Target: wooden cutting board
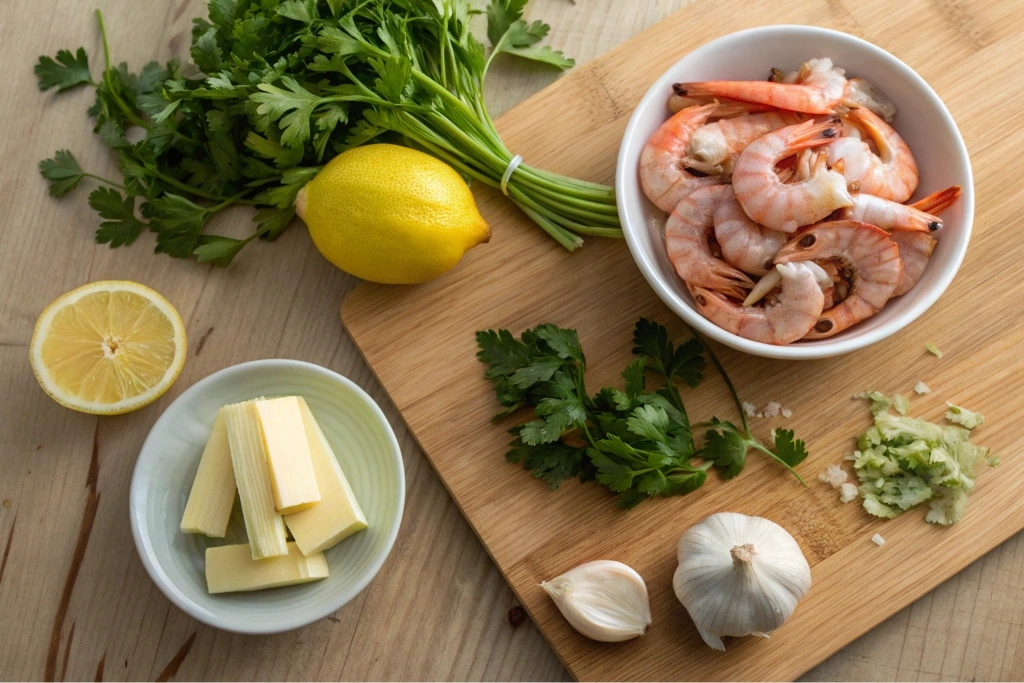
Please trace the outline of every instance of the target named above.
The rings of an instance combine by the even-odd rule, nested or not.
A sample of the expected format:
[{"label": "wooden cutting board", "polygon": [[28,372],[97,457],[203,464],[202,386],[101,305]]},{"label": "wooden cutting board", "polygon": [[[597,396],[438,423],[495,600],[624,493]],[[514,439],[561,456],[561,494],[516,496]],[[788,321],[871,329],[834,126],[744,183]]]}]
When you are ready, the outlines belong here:
[{"label": "wooden cutting board", "polygon": [[[482,188],[476,198],[495,235],[489,244],[472,250],[454,273],[415,288],[361,284],[344,302],[341,317],[452,495],[540,629],[575,677],[582,679],[792,679],[947,579],[1024,526],[1024,437],[1018,399],[1024,389],[1024,331],[1017,308],[1024,295],[1019,266],[1024,257],[1018,217],[1022,191],[1024,130],[1017,123],[1024,100],[1024,81],[1013,71],[1024,48],[1024,13],[1015,2],[785,0],[768,4],[707,0],[695,3],[528,100],[498,120],[498,127],[509,147],[538,167],[611,184],[619,142],[632,109],[653,80],[688,50],[730,31],[771,23],[806,23],[838,29],[863,37],[902,58],[930,82],[951,109],[972,154],[978,205],[970,252],[952,287],[922,318],[886,341],[846,357],[810,362],[775,362],[717,347],[744,399],[760,406],[773,399],[794,410],[792,420],[753,419],[752,427],[763,439],[776,424],[791,426],[808,443],[812,456],[799,468],[811,485],[804,489],[780,468],[752,453],[740,478],[726,483],[712,476],[704,488],[686,497],[654,500],[623,512],[599,485],[570,483],[555,492],[503,458],[512,421],[489,423],[498,406],[475,355],[475,330],[506,327],[515,333],[545,321],[578,329],[588,360],[590,389],[620,382],[619,374],[630,359],[631,326],[640,315],[658,319],[681,339],[685,330],[642,279],[623,241],[591,239],[578,253],[566,253],[498,194]],[[920,510],[886,522],[868,516],[856,503],[845,505],[815,475],[853,449],[853,437],[869,423],[865,404],[849,397],[865,389],[908,392],[923,379],[934,393],[913,399],[913,414],[939,420],[946,398],[984,412],[988,420],[975,438],[1003,458],[999,469],[983,471],[966,518],[952,529],[927,525]],[[736,639],[724,655],[705,648],[671,588],[677,539],[685,529],[708,514],[726,510],[766,516],[793,532],[812,565],[814,586],[791,619],[769,639]],[[622,644],[597,644],[573,632],[537,584],[583,562],[599,558],[620,560],[636,568],[648,583],[654,621],[647,636]],[[692,420],[737,417],[720,380],[711,376],[696,390],[683,393]],[[935,342],[946,354],[940,360],[924,352],[925,342]],[[888,540],[883,548],[869,541],[876,531]]]}]

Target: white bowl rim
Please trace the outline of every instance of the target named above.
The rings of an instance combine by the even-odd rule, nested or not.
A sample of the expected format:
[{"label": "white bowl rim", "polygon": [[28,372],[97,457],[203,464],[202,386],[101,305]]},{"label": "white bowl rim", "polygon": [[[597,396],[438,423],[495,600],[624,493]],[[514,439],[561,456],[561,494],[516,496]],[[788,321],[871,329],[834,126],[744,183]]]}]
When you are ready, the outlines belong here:
[{"label": "white bowl rim", "polygon": [[[776,24],[746,29],[724,35],[696,47],[674,63],[652,84],[633,111],[624,132],[617,160],[615,186],[618,212],[627,244],[644,277],[663,302],[693,328],[707,336],[730,347],[756,356],[785,359],[821,359],[848,353],[868,346],[889,337],[913,322],[937,301],[955,277],[965,257],[973,226],[974,211],[973,172],[967,147],[955,121],[942,100],[926,81],[902,60],[876,45],[851,34],[816,26],[792,24]],[[641,230],[629,223],[625,202],[626,174],[636,174],[635,164],[627,164],[627,143],[635,136],[641,113],[657,99],[663,99],[671,74],[680,63],[703,50],[755,34],[773,34],[786,35],[794,32],[825,35],[831,38],[850,42],[889,61],[900,76],[916,84],[953,133],[965,160],[966,180],[962,197],[964,246],[956,252],[950,264],[945,267],[935,285],[923,293],[901,316],[862,333],[848,338],[826,339],[810,344],[772,345],[743,338],[719,327],[682,302],[659,276],[655,265],[642,249],[634,230]]]},{"label": "white bowl rim", "polygon": [[342,607],[363,591],[376,576],[392,550],[403,520],[406,490],[404,462],[399,444],[390,423],[377,403],[358,385],[338,373],[313,363],[291,359],[262,359],[241,363],[218,370],[201,379],[182,392],[161,414],[149,432],[140,452],[144,451],[170,408],[179,402],[186,403],[204,392],[209,385],[224,378],[247,373],[259,368],[269,368],[313,372],[346,387],[368,406],[382,426],[387,437],[398,475],[397,513],[380,551],[360,580],[335,599],[325,599],[319,606],[298,617],[261,625],[260,621],[237,622],[206,614],[196,609],[194,603],[182,593],[166,574],[156,559],[139,515],[142,495],[138,460],[133,471],[129,496],[129,509],[132,534],[139,557],[153,582],[170,601],[191,617],[212,627],[231,632],[248,635],[266,635],[285,632],[303,627],[328,616]]}]

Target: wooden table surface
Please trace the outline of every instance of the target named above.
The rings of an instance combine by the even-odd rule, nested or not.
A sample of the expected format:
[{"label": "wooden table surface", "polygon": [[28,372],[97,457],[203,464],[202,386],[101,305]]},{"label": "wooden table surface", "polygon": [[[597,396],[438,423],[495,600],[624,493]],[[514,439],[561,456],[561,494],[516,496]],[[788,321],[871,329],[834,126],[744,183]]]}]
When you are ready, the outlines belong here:
[{"label": "wooden table surface", "polygon": [[[91,93],[42,94],[31,72],[37,55],[85,45],[97,74],[100,54],[91,0],[10,0],[0,24],[0,53],[10,76],[1,108],[4,126],[0,197],[5,222],[0,237],[0,543],[0,679],[413,679],[564,680],[565,670],[530,622],[513,629],[505,619],[513,597],[342,328],[337,312],[341,299],[357,282],[323,261],[298,223],[274,244],[255,243],[229,268],[219,270],[152,254],[152,236],[143,236],[133,248],[114,250],[92,243],[97,220],[82,190],[61,200],[50,199],[35,164],[58,148],[70,148],[85,168],[113,174],[114,166],[85,116]],[[392,554],[371,586],[335,615],[296,632],[266,637],[235,636],[201,625],[173,607],[151,582],[136,555],[128,525],[128,487],[136,454],[156,417],[184,388],[218,369],[247,360],[271,357],[297,358],[325,365],[353,379],[380,402],[399,438],[407,466],[408,492],[405,520]],[[123,417],[99,418],[73,413],[51,402],[37,386],[26,357],[35,318],[48,302],[69,289],[98,279],[133,279],[157,288],[177,306],[189,328],[189,359],[176,385],[154,405]],[[1024,546],[1019,535],[804,676],[809,680],[1021,680],[1024,676]],[[686,4],[686,0],[533,0],[527,14],[553,24],[550,42],[584,63]],[[114,59],[134,65],[186,55],[192,18],[205,12],[199,0],[103,4]],[[558,77],[548,70],[500,62],[487,83],[491,112],[498,114]],[[939,0],[966,40],[980,41],[967,1]],[[248,218],[238,213],[219,224],[227,232],[248,230]],[[837,14],[853,0],[835,0]]]}]

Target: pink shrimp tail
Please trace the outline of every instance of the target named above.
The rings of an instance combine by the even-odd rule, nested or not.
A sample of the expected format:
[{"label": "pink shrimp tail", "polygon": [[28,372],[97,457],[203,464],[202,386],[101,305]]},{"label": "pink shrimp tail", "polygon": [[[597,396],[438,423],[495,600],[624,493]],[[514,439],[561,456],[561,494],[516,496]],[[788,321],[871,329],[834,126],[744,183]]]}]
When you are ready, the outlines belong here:
[{"label": "pink shrimp tail", "polygon": [[829,143],[839,136],[840,132],[835,123],[831,121],[815,123],[812,119],[792,127],[787,138],[787,148],[793,152],[797,152]]},{"label": "pink shrimp tail", "polygon": [[962,189],[960,185],[955,185],[931,194],[914,203],[909,205],[913,208],[929,214],[936,215],[940,213],[957,201],[962,193]]}]

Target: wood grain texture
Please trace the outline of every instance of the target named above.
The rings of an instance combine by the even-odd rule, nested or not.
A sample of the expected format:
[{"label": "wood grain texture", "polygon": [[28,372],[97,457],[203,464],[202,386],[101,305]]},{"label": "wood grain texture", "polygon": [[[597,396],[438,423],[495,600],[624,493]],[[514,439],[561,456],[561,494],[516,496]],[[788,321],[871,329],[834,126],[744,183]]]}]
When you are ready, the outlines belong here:
[{"label": "wood grain texture", "polygon": [[[478,201],[495,234],[488,246],[472,251],[453,275],[412,289],[363,284],[349,295],[341,311],[346,327],[495,561],[572,674],[581,679],[792,679],[923,595],[1017,532],[1024,523],[1018,452],[1024,440],[1012,422],[1024,364],[1013,348],[1024,339],[1024,326],[1003,312],[1003,296],[1012,296],[1013,284],[987,282],[991,268],[1015,263],[1024,253],[1003,227],[1021,191],[1000,181],[1021,168],[1021,160],[1001,154],[993,134],[1024,140],[1018,132],[993,130],[993,122],[1010,118],[1024,95],[1024,85],[984,77],[984,64],[1021,49],[1024,16],[1005,3],[862,3],[808,2],[750,6],[738,1],[694,4],[557,83],[502,117],[498,125],[508,146],[536,165],[599,182],[612,182],[619,139],[632,108],[653,80],[689,49],[729,31],[767,23],[806,23],[846,30],[874,42],[908,62],[937,89],[958,121],[972,155],[979,201],[971,252],[953,287],[926,316],[890,339],[856,355],[814,362],[790,363],[760,359],[722,349],[733,379],[756,405],[775,399],[794,409],[792,425],[811,447],[812,457],[801,467],[809,479],[853,448],[851,437],[868,425],[865,406],[848,398],[866,388],[908,392],[922,378],[936,391],[915,401],[916,413],[939,419],[946,398],[976,406],[991,418],[980,438],[1006,459],[998,472],[985,472],[966,519],[949,530],[924,524],[921,512],[886,522],[869,517],[858,505],[839,505],[834,492],[823,484],[802,490],[781,468],[752,456],[742,477],[734,482],[714,481],[688,497],[652,501],[623,513],[601,487],[572,483],[554,493],[513,466],[499,466],[509,435],[486,422],[498,408],[475,357],[474,330],[490,328],[522,329],[547,321],[578,329],[587,355],[590,387],[616,382],[629,357],[631,326],[639,315],[655,317],[681,336],[682,326],[649,289],[622,243],[594,240],[579,253],[564,253],[495,192],[478,190]],[[708,514],[725,509],[766,516],[785,525],[799,539],[813,567],[814,586],[791,620],[768,640],[742,639],[724,656],[709,653],[671,591],[676,541],[683,530]],[[537,583],[592,559],[617,559],[635,567],[648,582],[655,624],[643,638],[618,645],[594,644],[571,629]],[[987,676],[1006,676],[1006,655],[983,636],[964,637],[959,617],[930,613],[924,639],[944,635],[943,663],[916,652],[921,627],[912,610],[901,618],[905,645],[895,666],[889,657],[872,672],[872,677],[929,676],[935,667],[956,671],[984,665]],[[704,419],[730,405],[721,383],[709,382],[687,397],[693,419]],[[973,90],[988,83],[1006,96],[982,114]],[[923,351],[929,339],[947,351],[941,363]],[[1007,642],[1010,628],[992,627],[994,641]],[[881,531],[889,542],[880,549],[868,539]],[[991,660],[981,664],[978,648],[989,648]],[[846,671],[846,675],[864,678],[865,668]]]},{"label": "wood grain texture", "polygon": [[[54,671],[68,680],[141,680],[173,675],[173,680],[564,679],[568,674],[530,621],[515,630],[504,619],[513,595],[338,321],[337,304],[357,282],[323,262],[299,225],[273,245],[255,244],[227,271],[152,255],[153,238],[146,234],[131,249],[111,250],[91,240],[98,219],[85,203],[86,189],[59,201],[49,198],[34,165],[58,148],[70,148],[85,167],[112,175],[114,161],[92,133],[85,111],[92,99],[88,93],[38,93],[31,70],[37,55],[83,44],[98,67],[99,39],[91,11],[98,5],[105,12],[114,59],[135,65],[187,54],[191,18],[205,13],[200,0],[162,0],[144,3],[88,2],[84,0],[10,0],[0,23],[0,52],[7,69],[0,193],[5,221],[0,240],[0,474],[0,679],[43,679],[57,621]],[[206,627],[175,609],[152,584],[136,556],[128,526],[127,493],[134,460],[151,425],[175,396],[199,379],[234,362],[285,356],[319,363],[350,377],[379,401],[396,429],[406,462],[408,511],[392,555],[372,585],[345,608],[304,630],[270,637],[237,636]],[[50,401],[36,385],[26,358],[34,320],[49,301],[84,282],[110,278],[138,280],[158,289],[177,306],[187,324],[191,346],[184,372],[167,396],[134,414],[101,419],[69,412]],[[969,678],[1019,680],[1024,676],[1024,643],[1021,636],[1023,550],[1018,536],[808,674],[832,680]],[[684,1],[532,0],[527,15],[552,23],[551,43],[573,55],[581,66],[688,3]],[[1013,1],[982,6],[936,0],[923,31],[939,27],[940,38],[997,62],[1013,29],[1007,18],[1020,11]],[[991,146],[1021,144],[1013,119],[986,119],[987,99],[971,97],[971,69],[939,54],[936,69],[951,69],[939,88],[944,97],[959,95],[956,117],[976,116],[967,138],[975,154]],[[489,76],[487,102],[496,114],[556,80],[557,75],[543,68],[527,68],[499,59]],[[991,230],[1014,220],[1013,185],[993,168],[979,194]],[[814,21],[856,32],[882,10],[845,1],[811,5]],[[991,342],[1000,350],[1006,330],[979,326],[978,334],[959,340],[962,356]],[[958,281],[939,307],[987,281],[980,273]],[[251,224],[241,211],[217,224],[229,234],[244,234]],[[981,224],[968,263],[983,261],[986,248]],[[916,48],[910,62],[917,67],[932,55]],[[934,334],[933,313],[916,324]],[[1000,101],[1021,104],[1020,92],[1009,92]],[[1014,254],[999,252],[999,267],[1013,263]],[[988,417],[1008,423],[1010,407]],[[62,593],[74,573],[63,618]],[[1002,240],[989,233],[987,247],[994,250]],[[87,545],[81,542],[83,525],[89,527]],[[772,391],[749,398],[769,401]],[[515,480],[530,479],[509,467]],[[779,377],[781,364],[765,368]],[[948,351],[945,333],[935,338]]]}]

